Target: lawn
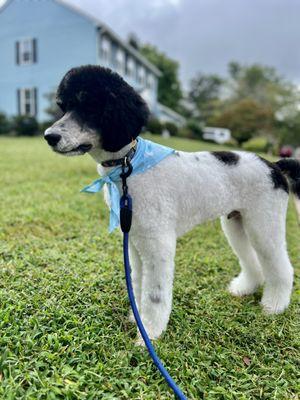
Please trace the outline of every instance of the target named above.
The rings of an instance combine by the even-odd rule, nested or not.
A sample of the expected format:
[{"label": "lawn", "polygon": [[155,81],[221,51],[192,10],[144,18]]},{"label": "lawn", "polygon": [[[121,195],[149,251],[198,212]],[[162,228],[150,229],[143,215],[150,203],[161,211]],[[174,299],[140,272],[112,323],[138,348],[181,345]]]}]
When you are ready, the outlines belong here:
[{"label": "lawn", "polygon": [[[125,399],[154,400],[173,399],[172,395],[152,364],[145,350],[134,345],[135,329],[127,320],[128,304],[122,263],[121,236],[116,233],[108,236],[108,212],[100,195],[91,196],[79,193],[80,189],[97,177],[93,161],[88,157],[64,158],[51,152],[41,138],[0,138],[1,189],[0,226],[0,399]],[[291,202],[287,223],[289,252],[296,271],[296,283],[291,306],[284,314],[272,317],[263,315],[259,303],[261,293],[239,299],[231,297],[225,287],[240,268],[221,231],[219,221],[199,226],[179,240],[176,259],[176,275],[174,291],[174,306],[168,330],[156,344],[157,350],[168,369],[190,399],[298,399],[299,388],[299,277],[300,257],[299,228],[294,207]],[[171,139],[162,142],[187,150],[209,148],[203,143]]]}]

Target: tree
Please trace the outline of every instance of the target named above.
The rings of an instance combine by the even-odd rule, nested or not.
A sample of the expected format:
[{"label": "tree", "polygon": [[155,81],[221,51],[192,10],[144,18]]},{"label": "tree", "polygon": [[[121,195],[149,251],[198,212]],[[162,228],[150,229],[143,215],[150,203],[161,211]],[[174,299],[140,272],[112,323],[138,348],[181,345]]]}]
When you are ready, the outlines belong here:
[{"label": "tree", "polygon": [[49,116],[49,122],[54,122],[61,118],[63,114],[60,108],[57,106],[56,101],[56,92],[54,91],[46,94],[45,93],[45,98],[47,99],[49,103],[47,109],[46,107],[45,111]]},{"label": "tree", "polygon": [[235,102],[247,98],[251,98],[260,105],[269,107],[277,118],[283,118],[290,114],[295,113],[296,106],[299,99],[299,93],[295,85],[285,81],[276,71],[274,68],[257,64],[255,64],[248,66],[243,66],[236,62],[231,62],[228,66],[229,78],[228,84],[229,92],[229,102]]},{"label": "tree", "polygon": [[13,130],[14,130],[17,136],[34,136],[38,134],[39,132],[39,125],[35,117],[24,115],[18,115],[13,118],[12,123]]},{"label": "tree", "polygon": [[179,65],[176,61],[171,59],[164,53],[159,51],[154,45],[146,44],[140,48],[141,53],[153,64],[160,70],[162,74],[159,78],[158,83],[158,101],[167,106],[178,111],[180,108],[179,102],[182,97],[182,93],[180,84],[178,76]]},{"label": "tree", "polygon": [[207,75],[199,73],[198,76],[191,81],[190,88],[188,95],[189,99],[195,107],[196,113],[195,117],[199,119],[200,121],[205,122],[213,117],[219,107],[221,102],[220,97],[222,86],[224,82],[222,78],[217,75]]},{"label": "tree", "polygon": [[277,128],[279,133],[278,135],[280,144],[282,145],[286,144],[295,146],[296,147],[300,146],[300,112],[297,113],[297,114],[292,117],[277,122]]},{"label": "tree", "polygon": [[0,134],[8,134],[10,130],[11,126],[10,122],[7,117],[3,112],[0,112]]},{"label": "tree", "polygon": [[274,119],[272,110],[266,106],[265,107],[259,104],[251,98],[247,98],[236,102],[231,105],[219,116],[215,119],[214,124],[217,126],[224,127],[230,129],[234,138],[241,144],[254,136],[264,134],[268,136],[272,134],[273,131]]},{"label": "tree", "polygon": [[298,126],[300,97],[298,88],[293,84],[288,82],[279,75],[274,68],[257,64],[246,66],[236,62],[231,62],[228,66],[229,77],[225,80],[216,75],[208,75],[200,74],[191,81],[191,86],[188,97],[197,113],[192,116],[206,124],[229,128],[240,144],[253,136],[264,134],[270,142],[287,140],[291,143],[298,143]]}]

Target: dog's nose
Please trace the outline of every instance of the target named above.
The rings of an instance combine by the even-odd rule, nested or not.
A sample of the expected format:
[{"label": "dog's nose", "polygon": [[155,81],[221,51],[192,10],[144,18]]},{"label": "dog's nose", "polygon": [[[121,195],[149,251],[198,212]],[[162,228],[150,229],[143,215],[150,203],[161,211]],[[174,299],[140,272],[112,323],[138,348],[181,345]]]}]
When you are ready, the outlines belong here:
[{"label": "dog's nose", "polygon": [[48,134],[44,136],[45,140],[47,141],[50,146],[54,146],[60,141],[61,137],[61,135],[60,134],[52,133],[53,134]]}]

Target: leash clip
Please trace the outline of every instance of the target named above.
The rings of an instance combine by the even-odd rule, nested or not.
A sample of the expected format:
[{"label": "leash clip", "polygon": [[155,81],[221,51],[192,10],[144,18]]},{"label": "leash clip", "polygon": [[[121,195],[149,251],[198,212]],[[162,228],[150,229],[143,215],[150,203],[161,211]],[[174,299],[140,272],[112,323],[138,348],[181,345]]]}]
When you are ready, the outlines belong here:
[{"label": "leash clip", "polygon": [[122,163],[122,173],[120,174],[121,180],[122,178],[122,183],[123,195],[127,195],[128,189],[127,182],[127,178],[131,175],[133,168],[130,162],[127,157],[124,157],[124,159]]}]

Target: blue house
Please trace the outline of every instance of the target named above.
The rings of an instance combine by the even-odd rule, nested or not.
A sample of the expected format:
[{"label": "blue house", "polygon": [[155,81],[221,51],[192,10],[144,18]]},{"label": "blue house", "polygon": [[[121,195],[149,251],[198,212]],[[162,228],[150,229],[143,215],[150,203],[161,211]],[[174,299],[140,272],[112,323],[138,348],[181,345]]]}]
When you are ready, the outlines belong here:
[{"label": "blue house", "polygon": [[61,0],[7,0],[0,9],[0,110],[9,115],[26,115],[35,116],[40,122],[50,118],[45,111],[49,104],[48,95],[55,92],[57,86],[66,71],[72,67],[87,64],[99,64],[110,68],[116,71],[141,94],[148,104],[153,115],[163,121],[171,121],[179,125],[184,124],[184,119],[177,113],[157,101],[157,88],[160,71],[136,50],[97,18]]}]

